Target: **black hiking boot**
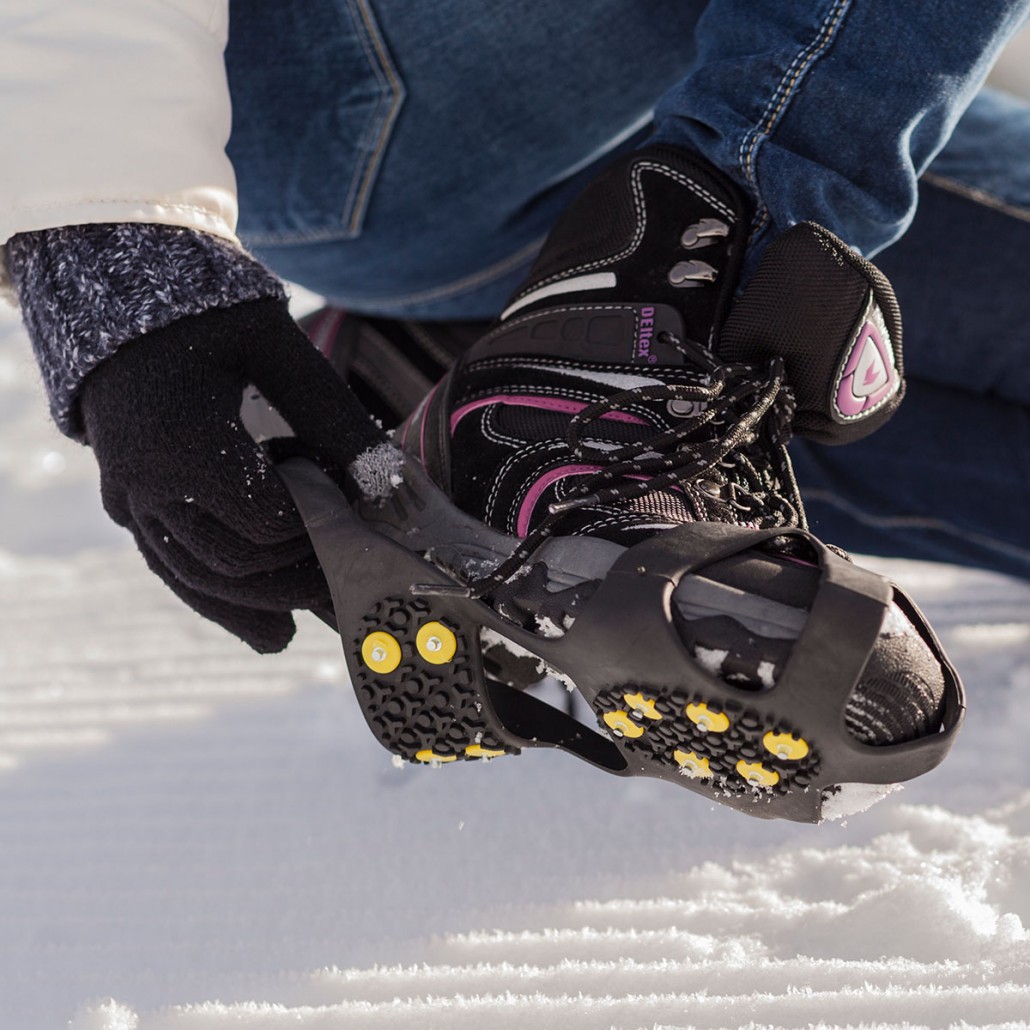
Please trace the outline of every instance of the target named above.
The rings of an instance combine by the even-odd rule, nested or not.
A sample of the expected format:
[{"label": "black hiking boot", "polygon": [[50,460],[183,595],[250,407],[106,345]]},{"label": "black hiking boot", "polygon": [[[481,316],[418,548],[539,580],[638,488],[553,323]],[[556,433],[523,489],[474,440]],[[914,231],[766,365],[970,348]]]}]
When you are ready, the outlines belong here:
[{"label": "black hiking boot", "polygon": [[[410,760],[440,762],[510,753],[522,746],[559,746],[615,773],[666,778],[751,814],[817,821],[844,784],[885,784],[917,775],[941,761],[961,718],[961,686],[924,619],[899,589],[809,534],[786,448],[793,428],[828,442],[848,442],[888,418],[902,396],[899,317],[890,286],[879,272],[821,227],[801,224],[773,243],[743,297],[735,299],[748,225],[746,206],[728,181],[695,157],[664,147],[621,158],[582,195],[551,234],[526,283],[493,328],[472,346],[397,431],[395,439],[410,458],[403,485],[385,505],[359,504],[363,523],[337,527],[354,545],[362,534],[393,539],[396,551],[368,544],[366,557],[339,558],[337,609],[357,692],[373,730],[386,746]],[[598,716],[597,734],[524,692],[548,671],[577,689]],[[307,519],[331,500],[310,476]],[[327,531],[320,554],[324,568],[331,548]]]}]

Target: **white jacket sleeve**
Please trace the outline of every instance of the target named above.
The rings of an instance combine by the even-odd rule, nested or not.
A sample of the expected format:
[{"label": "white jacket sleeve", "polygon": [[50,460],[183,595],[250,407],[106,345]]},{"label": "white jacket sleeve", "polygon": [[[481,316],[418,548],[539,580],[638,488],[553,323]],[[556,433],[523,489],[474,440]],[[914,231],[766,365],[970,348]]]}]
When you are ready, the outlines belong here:
[{"label": "white jacket sleeve", "polygon": [[235,180],[225,149],[231,126],[230,102],[223,55],[228,29],[228,0],[2,0],[0,18],[0,245],[19,232],[64,225],[104,222],[144,221],[190,227],[235,241],[236,207]]}]

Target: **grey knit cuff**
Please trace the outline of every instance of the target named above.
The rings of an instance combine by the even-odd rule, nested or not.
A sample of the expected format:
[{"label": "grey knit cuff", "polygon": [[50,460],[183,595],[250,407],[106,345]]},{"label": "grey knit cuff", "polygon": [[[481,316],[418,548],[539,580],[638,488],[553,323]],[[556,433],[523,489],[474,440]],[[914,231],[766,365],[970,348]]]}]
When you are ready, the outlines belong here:
[{"label": "grey knit cuff", "polygon": [[81,439],[82,430],[75,404],[76,391],[87,374],[124,343],[187,316],[260,298],[286,298],[282,283],[253,258],[224,240],[189,229],[146,223],[117,223],[53,228],[15,235],[7,244],[7,261],[20,301],[24,320],[49,397],[52,416],[64,434]]}]

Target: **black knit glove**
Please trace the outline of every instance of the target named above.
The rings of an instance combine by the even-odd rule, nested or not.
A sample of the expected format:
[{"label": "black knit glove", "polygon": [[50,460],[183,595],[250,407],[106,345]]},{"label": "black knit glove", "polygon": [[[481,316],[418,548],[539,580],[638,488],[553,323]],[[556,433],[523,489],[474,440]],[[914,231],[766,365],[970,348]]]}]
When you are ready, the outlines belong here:
[{"label": "black knit glove", "polygon": [[[381,472],[390,455],[385,439],[326,361],[295,324],[282,300],[264,299],[189,316],[123,345],[84,378],[78,396],[82,423],[100,469],[103,505],[110,517],[131,531],[149,567],[187,604],[263,653],[284,649],[295,629],[290,610],[327,606],[330,595],[299,516],[285,488],[240,420],[241,393],[249,382],[256,386],[293,428],[300,441],[317,452],[325,466],[339,475],[364,468]],[[374,493],[389,482],[387,474],[380,483],[365,480],[366,492]]]}]

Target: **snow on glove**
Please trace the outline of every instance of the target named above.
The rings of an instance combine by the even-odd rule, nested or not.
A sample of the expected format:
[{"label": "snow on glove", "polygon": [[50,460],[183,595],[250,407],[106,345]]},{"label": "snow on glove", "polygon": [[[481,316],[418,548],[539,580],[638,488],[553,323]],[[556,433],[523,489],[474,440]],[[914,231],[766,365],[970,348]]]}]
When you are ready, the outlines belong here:
[{"label": "snow on glove", "polygon": [[342,476],[345,471],[368,494],[388,493],[393,452],[382,433],[292,319],[283,301],[267,298],[185,317],[125,344],[87,375],[78,393],[82,422],[100,469],[103,505],[115,522],[130,529],[149,567],[187,604],[263,653],[282,650],[295,633],[291,610],[329,605],[329,592],[296,509],[263,452],[246,431],[240,419],[241,396],[247,384],[254,384],[285,418],[303,444],[317,452],[324,466]]}]

